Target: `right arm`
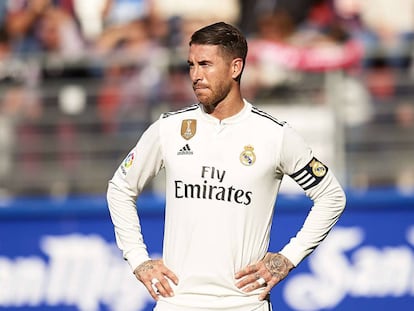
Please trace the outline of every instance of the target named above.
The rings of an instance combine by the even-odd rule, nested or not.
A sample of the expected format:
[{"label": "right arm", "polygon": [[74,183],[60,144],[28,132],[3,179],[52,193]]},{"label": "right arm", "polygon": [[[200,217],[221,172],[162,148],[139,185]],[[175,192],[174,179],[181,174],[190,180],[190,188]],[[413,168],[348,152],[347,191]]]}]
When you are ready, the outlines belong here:
[{"label": "right arm", "polygon": [[151,260],[148,253],[141,231],[140,223],[137,211],[136,200],[146,184],[156,175],[163,166],[163,158],[159,135],[159,121],[157,121],[144,133],[136,145],[130,152],[120,165],[113,177],[109,182],[107,194],[107,198],[111,219],[113,223],[117,245],[122,250],[124,259],[126,259],[135,275],[144,285],[148,290],[154,299],[158,298],[150,281],[155,278],[162,282],[157,287],[161,295],[170,296],[172,291],[165,277],[172,279],[176,283],[177,281],[176,276],[167,268],[163,264],[161,260]]}]

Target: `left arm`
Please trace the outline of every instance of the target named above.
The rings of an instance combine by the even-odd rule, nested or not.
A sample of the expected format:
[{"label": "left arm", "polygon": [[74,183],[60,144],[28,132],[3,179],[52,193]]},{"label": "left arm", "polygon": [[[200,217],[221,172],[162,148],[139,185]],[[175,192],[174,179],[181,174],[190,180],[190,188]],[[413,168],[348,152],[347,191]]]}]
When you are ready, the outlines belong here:
[{"label": "left arm", "polygon": [[302,227],[292,239],[283,248],[279,253],[267,253],[265,257],[257,263],[250,265],[236,273],[235,277],[240,280],[235,285],[249,292],[261,287],[266,286],[258,299],[265,299],[273,287],[285,278],[291,270],[295,267],[321,243],[338,220],[344,209],[346,200],[344,191],[331,171],[325,166],[314,158],[310,150],[299,136],[290,129],[287,129],[288,143],[282,156],[283,170],[288,174],[302,187],[306,194],[313,202],[313,206],[308,214]]},{"label": "left arm", "polygon": [[307,256],[325,239],[329,232],[336,223],[344,210],[346,201],[345,194],[342,188],[331,171],[328,171],[318,185],[305,190],[306,195],[313,201],[313,206],[307,216],[301,229],[297,232],[296,236],[291,239],[288,244],[284,246],[280,253],[286,257],[296,266]]},{"label": "left arm", "polygon": [[240,280],[236,283],[236,287],[243,288],[247,293],[263,286],[266,287],[259,297],[262,301],[270,293],[271,289],[285,278],[294,267],[295,267],[319,245],[325,238],[339,218],[343,211],[345,206],[345,195],[332,173],[329,173],[323,178],[326,179],[317,186],[305,192],[315,203],[307,216],[302,227],[298,232],[279,253],[267,253],[265,257],[257,263],[250,265],[238,272],[235,277]]}]

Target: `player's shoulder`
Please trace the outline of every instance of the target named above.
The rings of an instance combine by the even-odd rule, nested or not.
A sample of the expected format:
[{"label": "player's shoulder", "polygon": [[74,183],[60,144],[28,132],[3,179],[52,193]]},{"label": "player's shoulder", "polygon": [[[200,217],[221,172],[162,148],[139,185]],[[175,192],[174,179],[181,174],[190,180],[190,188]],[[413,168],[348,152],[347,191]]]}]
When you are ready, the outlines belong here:
[{"label": "player's shoulder", "polygon": [[189,115],[193,113],[199,109],[200,108],[198,104],[192,104],[194,105],[187,106],[177,110],[168,112],[162,113],[160,119],[173,119],[176,117],[181,117],[185,115]]},{"label": "player's shoulder", "polygon": [[253,115],[257,118],[259,122],[263,123],[265,122],[272,126],[280,127],[284,127],[288,123],[286,121],[280,120],[267,112],[253,105],[251,107],[251,111]]}]

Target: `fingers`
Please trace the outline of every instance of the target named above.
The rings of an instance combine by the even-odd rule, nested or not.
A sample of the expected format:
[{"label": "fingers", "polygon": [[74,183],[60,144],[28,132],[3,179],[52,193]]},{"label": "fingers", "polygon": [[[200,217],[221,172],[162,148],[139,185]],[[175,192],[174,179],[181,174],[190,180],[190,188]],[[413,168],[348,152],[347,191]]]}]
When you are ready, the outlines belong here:
[{"label": "fingers", "polygon": [[[146,286],[149,290],[150,293],[152,297],[156,300],[158,300],[159,296],[165,297],[169,297],[173,296],[173,292],[168,281],[165,277],[160,278],[162,279],[152,278],[150,282],[151,286]],[[151,287],[151,289],[150,289],[147,287]]]},{"label": "fingers", "polygon": [[159,283],[158,279],[154,278],[149,282],[148,281],[142,282],[147,289],[149,293],[154,300],[158,300],[159,298],[158,294],[159,292],[158,287],[157,289],[157,284]]},{"label": "fingers", "polygon": [[158,300],[159,296],[166,297],[170,297],[174,295],[173,291],[171,287],[170,282],[171,280],[176,286],[178,283],[178,279],[176,275],[170,270],[165,266],[162,260],[148,260],[140,265],[135,269],[134,273],[138,280],[142,282],[147,289],[151,296],[154,300]]},{"label": "fingers", "polygon": [[165,267],[165,271],[163,271],[163,272],[167,278],[171,280],[175,285],[178,285],[178,277],[170,270],[164,266]]},{"label": "fingers", "polygon": [[142,281],[142,282],[147,289],[149,293],[154,300],[158,300],[159,296],[166,297],[171,297],[175,294],[174,293],[168,281],[168,279],[163,276],[158,276],[160,277],[155,277],[150,280]]},{"label": "fingers", "polygon": [[272,285],[268,284],[267,285],[263,291],[259,296],[259,300],[261,301],[267,299],[269,295],[271,290],[275,285],[276,284]]},{"label": "fingers", "polygon": [[266,297],[270,292],[272,288],[285,278],[294,267],[292,263],[284,256],[278,253],[267,253],[264,259],[239,271],[235,275],[236,280],[237,278],[236,286],[246,292],[250,292],[258,289],[262,287],[264,288],[259,297],[260,300],[266,299]]},{"label": "fingers", "polygon": [[266,280],[263,278],[261,277],[257,279],[257,283],[261,286],[266,284]]},{"label": "fingers", "polygon": [[264,265],[259,262],[255,265],[251,265],[240,271],[236,273],[235,277],[239,280],[236,284],[236,286],[246,292],[250,292],[259,288],[268,286],[268,281],[270,281],[272,277],[270,273],[269,273]]}]

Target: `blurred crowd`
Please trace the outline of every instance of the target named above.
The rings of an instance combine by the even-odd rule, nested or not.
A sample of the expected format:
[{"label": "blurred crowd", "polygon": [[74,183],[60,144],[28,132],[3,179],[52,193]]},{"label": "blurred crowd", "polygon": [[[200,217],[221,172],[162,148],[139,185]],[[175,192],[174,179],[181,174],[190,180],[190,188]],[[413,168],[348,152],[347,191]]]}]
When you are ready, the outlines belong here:
[{"label": "blurred crowd", "polygon": [[[79,142],[77,135],[80,126],[88,126],[108,135],[119,132],[141,120],[145,122],[152,118],[153,108],[165,106],[174,109],[193,103],[194,99],[187,75],[186,55],[189,36],[196,29],[206,24],[221,20],[238,25],[249,38],[249,56],[243,86],[246,96],[250,99],[264,99],[281,94],[297,82],[298,73],[322,74],[339,70],[346,72],[353,91],[346,96],[355,96],[355,105],[350,108],[348,123],[352,126],[367,122],[373,118],[372,106],[382,107],[402,85],[403,91],[410,92],[409,86],[399,83],[400,74],[411,75],[414,33],[414,0],[400,0],[396,2],[385,0],[208,0],[0,0],[0,179],[0,189],[8,183],[14,155],[19,154],[19,168],[37,177],[42,171],[37,150],[51,148],[48,144],[53,140],[59,152],[57,157],[61,167],[68,172],[73,171],[79,155],[72,151]],[[413,102],[407,99],[396,106],[394,117],[403,126],[412,128],[414,121]],[[84,111],[92,111],[99,121],[96,125],[86,122],[74,125],[72,118],[82,119]],[[18,152],[19,145],[32,152]]]}]

